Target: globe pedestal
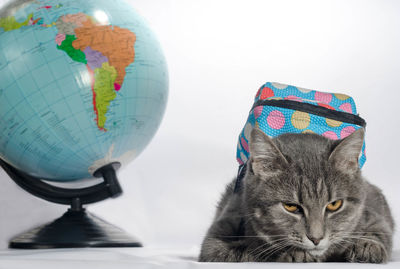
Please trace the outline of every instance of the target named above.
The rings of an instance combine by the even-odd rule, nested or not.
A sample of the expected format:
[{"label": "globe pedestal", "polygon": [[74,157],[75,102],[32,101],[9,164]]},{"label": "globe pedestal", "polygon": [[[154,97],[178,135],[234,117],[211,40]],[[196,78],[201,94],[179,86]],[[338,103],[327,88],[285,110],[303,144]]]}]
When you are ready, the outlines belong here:
[{"label": "globe pedestal", "polygon": [[9,246],[11,248],[33,249],[54,248],[70,248],[93,247],[141,247],[142,245],[134,238],[127,234],[122,230],[115,226],[89,213],[84,209],[78,210],[69,209],[63,216],[48,224],[36,228],[32,230],[17,236],[10,241]]},{"label": "globe pedestal", "polygon": [[141,247],[142,245],[139,241],[119,228],[89,213],[83,208],[83,204],[87,204],[97,202],[106,199],[110,197],[114,198],[120,195],[122,191],[117,179],[116,170],[120,167],[120,163],[112,163],[97,170],[94,174],[95,177],[102,177],[104,181],[96,185],[90,187],[78,189],[69,189],[56,187],[20,171],[0,159],[0,164],[10,177],[21,187],[32,194],[48,201],[72,206],[64,215],[52,222],[36,228],[15,237],[9,243],[9,248],[35,249],[52,248],[106,247]]}]

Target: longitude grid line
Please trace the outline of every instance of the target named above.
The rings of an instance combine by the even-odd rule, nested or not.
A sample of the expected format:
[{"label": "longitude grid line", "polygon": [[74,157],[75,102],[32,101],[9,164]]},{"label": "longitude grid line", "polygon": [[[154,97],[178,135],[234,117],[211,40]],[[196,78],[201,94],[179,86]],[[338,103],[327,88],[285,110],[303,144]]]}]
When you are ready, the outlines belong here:
[{"label": "longitude grid line", "polygon": [[[5,85],[5,89],[11,87],[13,84],[17,84],[15,85],[18,86],[17,81],[14,76],[13,72],[11,72],[11,74],[14,78],[10,84],[6,86]],[[13,39],[10,43],[17,42],[17,39],[14,31],[11,31],[7,34],[12,35]],[[3,114],[4,118],[7,118],[9,113],[16,110],[12,106],[11,109],[5,113]],[[14,60],[18,58],[17,56],[16,58],[9,60],[8,61],[6,56],[7,63],[11,63]],[[24,100],[25,99],[21,99],[15,106],[17,106],[23,102]],[[4,95],[5,99],[9,102],[7,103],[11,103],[7,97],[5,93]],[[13,113],[18,115],[18,117],[23,118],[18,114],[20,113]],[[8,65],[8,64],[3,66],[4,70]],[[1,34],[5,34],[6,33],[5,31]],[[10,137],[12,138],[14,134]],[[17,129],[15,131],[19,129],[17,127]],[[23,124],[25,122],[24,120]],[[8,143],[7,144],[8,146]]]},{"label": "longitude grid line", "polygon": [[[113,143],[110,145],[114,144],[115,145],[115,137],[119,137],[120,135],[120,133],[116,133],[118,134],[110,137],[112,138],[109,140]],[[120,150],[116,150],[115,146],[114,148],[114,149],[112,153],[114,153],[114,154]],[[112,25],[110,22],[110,25],[115,26],[120,26],[113,23]],[[123,143],[119,143],[120,148],[121,147]],[[125,82],[126,75],[125,74],[124,81]],[[116,4],[112,5],[114,7],[117,5],[114,5]],[[119,90],[123,90],[122,88]],[[128,64],[127,68],[129,66]],[[117,96],[118,98],[118,95]],[[111,107],[110,108],[111,110]]]},{"label": "longitude grid line", "polygon": [[[148,65],[144,65],[146,66],[146,71],[147,75],[146,82],[148,87],[146,88],[150,88],[149,83],[151,81],[159,84],[161,83],[157,80],[153,79],[149,79],[149,67]],[[148,104],[149,100],[153,100],[153,99],[157,101],[157,99],[153,97],[149,97],[147,96],[145,97],[137,97],[137,99],[142,99],[146,100],[146,107],[148,107]],[[149,138],[148,137],[151,135],[148,133],[146,134],[142,132],[137,133],[143,137]],[[152,113],[150,113],[149,116],[145,116],[147,117],[151,119],[153,120],[150,122],[154,122],[154,118],[152,115]],[[148,55],[148,46],[144,46],[146,48],[146,52]],[[132,133],[130,137],[132,137],[137,134],[136,133]],[[155,126],[154,129],[157,130],[157,126]],[[148,142],[152,141],[151,140],[151,138],[147,140],[149,140]],[[156,42],[158,40],[152,40]],[[155,68],[154,65],[153,68]],[[160,102],[155,102],[158,103]],[[145,43],[143,44],[145,45]],[[143,139],[142,140],[143,142]]]},{"label": "longitude grid line", "polygon": [[[26,102],[25,96],[21,93],[22,98],[23,97],[20,102],[19,101],[17,105],[14,105],[14,107],[11,107],[11,111],[14,111],[14,114],[17,114],[19,118],[23,119],[15,108],[18,105],[24,101]],[[17,165],[20,166],[22,161],[21,158],[25,153],[28,147],[25,150],[21,151],[18,152],[20,153],[18,156],[17,161]],[[15,80],[15,76],[14,72],[11,72],[12,76],[13,75],[16,86],[20,89],[20,87],[17,80]],[[8,138],[9,141],[12,141],[12,144],[17,145],[9,138],[12,138],[17,132],[18,128],[17,128],[11,137]],[[16,41],[18,40],[15,35],[15,31],[11,31],[12,36],[14,37],[14,41]],[[5,96],[7,101],[11,104],[11,103],[7,97],[5,94]],[[38,138],[37,136],[32,142],[35,142]],[[9,144],[7,142],[7,148]],[[8,112],[5,114],[8,115]],[[9,62],[11,63],[11,59]],[[18,58],[13,59],[14,60]],[[32,109],[33,111],[35,110],[33,109]]]},{"label": "longitude grid line", "polygon": [[[37,69],[39,69],[41,67],[46,66],[46,63],[41,64],[34,67]],[[64,56],[61,56],[54,58],[53,61],[63,58],[64,58]],[[21,79],[24,75],[24,74],[22,75],[15,80],[17,80]],[[53,82],[55,81],[52,81],[47,84],[43,86],[47,86]],[[13,84],[13,82],[11,83],[10,84],[5,87],[7,87]],[[18,57],[13,59],[11,60],[16,60]],[[45,44],[41,42],[39,42],[42,44]],[[36,26],[32,26],[30,27],[34,27]]]},{"label": "longitude grid line", "polygon": [[[76,116],[82,112],[86,112],[86,109],[81,110],[75,113],[73,111],[70,106],[66,101],[66,98],[78,95],[81,99],[80,92],[79,90],[72,93],[69,95],[65,96],[63,92],[61,91],[63,96],[63,100],[68,107],[71,113],[71,117],[67,117],[69,118],[67,119],[74,118],[75,122],[77,125],[80,131],[81,137],[84,137],[84,139],[86,142],[86,144],[90,144],[89,141],[89,140],[86,135],[82,135],[85,133],[86,134],[78,123],[76,119]],[[66,59],[66,57],[63,57],[66,65],[70,71],[70,74],[74,74],[74,73],[71,68],[70,65]],[[92,146],[90,150],[94,153],[92,155],[96,154],[95,153],[95,151]],[[91,155],[86,152],[86,155],[90,158]],[[66,156],[65,159],[67,159],[71,156]],[[90,121],[87,117],[87,122],[91,122]],[[84,105],[83,99],[82,102]],[[70,75],[67,76],[70,77]],[[57,84],[59,83],[57,82],[56,82]],[[85,115],[87,114],[85,113],[84,113]]]},{"label": "longitude grid line", "polygon": [[[153,120],[155,119],[151,116],[143,114],[144,115],[136,115],[137,118],[146,118],[153,119]],[[90,128],[82,129],[84,132],[88,130],[89,130],[93,129],[89,127]],[[132,134],[132,132],[126,132],[122,133],[122,135],[125,134]],[[125,117],[118,117],[120,118],[116,118],[118,119],[122,119]],[[89,145],[93,145],[96,143],[89,143],[91,144],[87,144]],[[57,146],[60,144],[55,144],[55,146]],[[79,153],[82,150],[78,150]],[[120,132],[119,137],[121,134]]]},{"label": "longitude grid line", "polygon": [[[5,112],[3,116],[6,118],[10,113],[14,111],[14,109],[12,106],[11,109],[6,112]],[[15,107],[18,106],[24,102],[24,99],[21,99],[19,102],[14,105]],[[25,97],[29,98],[36,94],[38,92],[34,92],[30,94]],[[87,110],[81,110],[77,112],[70,115],[75,115],[85,111]],[[61,102],[61,99],[53,103],[53,105]],[[70,97],[76,94],[72,94],[67,96],[66,97],[66,98]],[[9,84],[12,86],[13,84],[17,84],[18,87],[18,85],[16,81],[13,82],[15,83]],[[68,119],[69,119],[73,117],[71,116],[69,117],[65,118]],[[31,116],[30,118],[27,119],[31,119],[35,116]],[[64,78],[68,76],[69,75],[62,77]]]},{"label": "longitude grid line", "polygon": [[[13,108],[4,113],[4,116],[9,116],[7,115],[13,111]],[[23,103],[24,99],[22,99],[17,103],[14,105],[17,106]],[[28,98],[36,94],[36,92],[34,92],[26,96]],[[53,103],[51,104],[57,104],[61,102],[61,97],[60,99]],[[17,81],[15,81],[9,86],[10,88],[13,84],[17,84],[18,87]],[[59,79],[63,79],[71,75],[67,75],[62,77]],[[73,94],[66,96],[66,98],[70,97],[74,95],[74,92]],[[51,83],[46,85],[45,87],[46,87],[53,83],[54,81]],[[84,111],[86,110],[82,110],[80,112]],[[79,93],[78,91],[75,93]],[[67,119],[69,119],[68,117]]]},{"label": "longitude grid line", "polygon": [[[60,145],[64,144],[65,145],[64,141],[61,139],[56,135],[54,136],[58,138],[59,138],[59,143],[52,144],[54,145],[52,146]],[[41,163],[44,157],[43,155],[38,161],[37,168],[39,164],[40,163]],[[53,154],[52,159],[56,159],[60,161],[61,163],[62,159],[56,158]],[[32,140],[30,144],[33,144],[38,138],[39,140],[39,135],[36,139]],[[49,106],[46,100],[45,102],[49,110],[52,111]],[[27,101],[31,107],[33,111],[34,111],[38,112],[35,109],[33,109],[32,105]],[[30,118],[39,118],[41,117],[33,116]],[[47,127],[46,130],[51,130],[48,125],[48,129]],[[40,92],[40,90],[38,87],[38,91]],[[41,120],[39,120],[43,122],[45,121]],[[76,156],[80,158],[82,157],[78,156]],[[44,98],[43,98],[44,100],[46,99]],[[47,124],[44,125],[47,126]],[[28,100],[27,98],[26,100]],[[36,113],[38,114],[40,113]]]},{"label": "longitude grid line", "polygon": [[[103,154],[103,156],[108,153],[110,151],[112,144],[115,144],[111,142],[115,141],[112,139],[110,139],[111,143],[110,149],[109,147],[106,153],[105,151],[105,154]],[[99,137],[98,136],[97,137],[95,133],[94,135],[98,141]],[[115,147],[112,153],[111,151],[111,155],[113,152],[116,152]],[[103,145],[106,143],[103,143],[99,145]],[[105,140],[108,141],[107,137]],[[94,132],[93,128],[94,129],[93,127],[92,132]],[[121,142],[120,145],[122,144]],[[103,133],[102,135],[104,135]]]},{"label": "longitude grid line", "polygon": [[[24,120],[22,120],[22,124],[19,125],[13,132],[11,136],[8,136],[8,140],[13,144],[17,146],[19,146],[18,145],[14,143],[12,138],[13,138],[20,128],[26,127],[25,124],[27,122],[37,117],[35,114],[32,114],[32,116],[27,118]],[[6,113],[4,118],[7,118],[12,111],[13,113],[14,114],[9,116],[17,115],[19,118],[23,119],[18,112],[18,111],[15,110],[15,107],[17,107],[25,101],[23,98],[22,100],[15,105]],[[11,103],[8,97],[7,98],[7,94],[3,94],[5,95],[3,97],[9,102],[7,103]],[[26,150],[20,153],[22,154],[18,155],[21,156],[25,153]],[[34,142],[39,138],[35,138],[37,139],[32,140],[32,142]],[[60,144],[61,143],[53,145],[56,146]],[[16,82],[17,86],[19,85]],[[7,145],[9,144],[8,142]],[[8,146],[5,148],[6,149]]]},{"label": "longitude grid line", "polygon": [[[63,98],[62,99],[68,108],[70,112],[71,117],[66,118],[66,120],[69,119],[73,118],[74,119],[77,126],[80,131],[80,134],[83,134],[83,132],[80,126],[77,122],[76,117],[74,117],[70,105],[66,102],[66,98],[58,82],[56,82],[57,86],[59,87],[60,91],[63,96]],[[60,164],[56,169],[58,172],[59,167],[63,165],[65,160],[69,159],[69,158],[68,154],[64,159],[62,163],[61,161]],[[90,158],[90,156],[87,151],[82,152],[89,158]],[[86,144],[90,143],[89,142],[87,139],[86,135],[85,138]],[[70,133],[72,137],[72,133],[70,131]],[[74,153],[75,153],[77,154],[78,153],[74,151]],[[80,138],[79,136],[78,139]],[[53,75],[54,77],[54,74]]]},{"label": "longitude grid line", "polygon": [[[92,130],[93,136],[96,139],[97,143],[87,143],[91,147],[93,154],[99,156],[99,154],[103,154],[104,156],[103,150],[101,146],[101,144],[98,138],[94,132],[93,133],[93,129],[98,129],[96,124],[96,127],[94,128],[89,128]],[[71,74],[77,73],[71,69],[71,66],[67,60],[66,56],[64,55],[63,59],[64,58],[69,69]],[[98,155],[92,146],[94,145],[98,145],[99,151]],[[66,155],[64,159],[65,160],[70,159],[73,154],[69,154],[71,155]],[[73,152],[76,154],[81,152],[83,150],[78,150],[80,151]],[[85,134],[85,140],[88,142],[89,140]],[[91,122],[89,118],[87,118],[87,122]],[[61,162],[60,165],[59,164],[58,169],[62,164]],[[78,125],[81,130],[82,130],[79,125]],[[93,97],[93,93],[91,93],[92,95]],[[87,162],[89,162],[88,159]],[[78,86],[77,88],[79,88]],[[84,148],[86,148],[85,146]],[[91,159],[90,161],[92,161]],[[92,89],[91,90],[92,92]],[[86,116],[86,113],[85,114]],[[85,133],[86,135],[86,132]]]},{"label": "longitude grid line", "polygon": [[[37,117],[34,113],[33,115],[25,120],[23,120],[21,125],[19,125],[19,127],[14,130],[12,135],[10,136],[9,136],[8,140],[12,141],[12,137],[17,133],[20,128],[25,127],[25,123]],[[11,112],[14,111],[14,114],[18,115],[19,118],[23,119],[15,109],[14,107]],[[9,102],[11,103],[6,95],[4,95],[5,99]],[[37,140],[35,139],[31,141],[34,142]],[[19,102],[20,105],[23,102]],[[58,144],[53,145],[56,146],[60,144]],[[17,107],[18,105],[14,106]],[[5,118],[7,118],[6,116]],[[61,162],[61,159],[60,160]]]},{"label": "longitude grid line", "polygon": [[[98,137],[94,132],[93,133],[94,129],[98,130],[98,127],[97,124],[95,128],[90,128],[92,131],[93,135],[92,135],[97,141],[97,143],[89,143],[89,145],[98,145],[98,146],[100,150],[100,154],[101,152],[103,157],[104,153],[104,149],[101,146],[105,143],[100,143],[99,139],[99,135]],[[89,119],[88,122],[91,122]],[[98,153],[97,156],[100,156]],[[69,68],[71,69],[70,65]],[[95,152],[94,150],[93,152]],[[93,96],[93,93],[92,94]],[[86,135],[86,132],[85,133]],[[92,149],[93,151],[93,148]]]},{"label": "longitude grid line", "polygon": [[[11,34],[13,38],[12,42],[8,42],[10,43],[12,43],[16,42],[16,38],[14,33],[8,33]],[[7,58],[5,54],[3,52],[3,54],[5,57],[6,63],[10,63],[11,61],[8,59]],[[9,138],[8,140],[7,138],[8,142],[3,141],[6,143],[4,149],[5,151],[9,144]],[[9,103],[10,103],[7,97],[6,96],[6,91],[5,93],[4,91],[3,96],[8,102]],[[2,69],[6,68],[8,65],[9,64],[5,65],[4,66]],[[10,85],[14,84],[15,82],[14,80]],[[7,32],[3,31],[2,34],[4,34]],[[11,75],[13,76],[14,75],[11,71]],[[20,115],[17,114],[19,118],[20,117],[21,119]],[[3,88],[5,89],[8,87]],[[4,48],[2,47],[1,47],[2,49]],[[4,50],[1,51],[4,52]],[[11,109],[13,109],[12,107]],[[6,118],[5,116],[4,118]]]},{"label": "longitude grid line", "polygon": [[[143,115],[139,114],[140,115],[133,115],[136,116],[138,118],[144,118],[155,119],[154,117],[144,114]],[[93,128],[89,127],[81,130],[83,131],[84,132],[85,132],[92,129]],[[125,117],[121,117],[123,116],[116,118],[116,120],[120,120],[125,119]],[[92,144],[94,144],[93,142]]]},{"label": "longitude grid line", "polygon": [[[155,79],[150,79],[149,76],[149,66],[145,65],[146,72],[147,76],[145,77],[135,77],[135,79],[129,79],[130,81],[134,81],[136,85],[136,89],[138,89],[138,83],[141,79],[142,80],[146,81],[147,85],[147,89],[149,89],[149,81],[153,81],[154,82],[159,83],[159,81]],[[138,97],[137,90],[136,92],[136,96],[128,99],[138,100],[142,99],[146,101],[146,103],[145,107],[147,107],[148,101],[148,100],[152,99],[156,99],[155,98],[149,97]],[[143,137],[148,137],[149,135],[150,134],[145,134],[142,132],[136,132],[134,131],[129,133],[130,135],[127,137],[131,138],[138,134],[139,135]],[[145,45],[149,42],[143,42],[143,49],[146,49],[146,53],[149,54],[148,51],[148,47]],[[135,113],[131,116],[139,117],[139,115],[136,115],[136,105],[135,108]],[[126,132],[126,124],[124,130],[122,133],[123,136]],[[154,119],[153,117],[146,115],[145,117],[152,119]],[[138,67],[141,67],[140,63],[137,63]],[[124,20],[123,24],[128,25]],[[121,148],[122,146],[122,142],[120,146]],[[157,128],[158,127],[154,128],[157,129]],[[143,141],[143,140],[144,139],[140,140]]]},{"label": "longitude grid line", "polygon": [[[49,67],[49,62],[46,57],[45,58],[41,52],[40,51],[40,55],[44,58],[45,64],[41,65],[48,67],[50,71],[51,70]],[[70,150],[73,154],[69,155],[71,156],[73,155],[79,158],[80,159],[84,160],[85,159],[81,157],[71,150]],[[47,101],[46,98],[43,98],[49,110],[52,111],[52,109],[50,109],[50,106]],[[36,34],[35,34],[34,30],[32,30],[34,36],[37,44],[42,42],[38,42]],[[49,85],[54,82],[58,83],[56,82],[58,81],[54,78],[54,74],[53,77],[53,81],[46,85]],[[45,16],[48,21],[49,21],[49,17],[47,12],[45,15]],[[43,94],[40,88],[38,87],[39,92],[43,95]],[[30,73],[33,78],[34,78],[33,73],[32,75],[32,70],[30,70]],[[52,30],[53,27],[50,27],[50,29],[45,29],[48,30]],[[50,41],[46,41],[46,42],[50,42],[54,40],[48,40]],[[64,145],[66,145],[63,141],[64,140],[60,140],[62,141]],[[53,31],[55,37],[55,31]],[[36,81],[35,82],[36,86],[37,86]],[[56,169],[57,169],[60,167],[58,166]],[[69,149],[68,147],[64,147],[64,148],[68,148]],[[42,12],[41,12],[42,14],[44,13]],[[62,164],[61,161],[60,164]],[[35,28],[31,28],[33,29]],[[29,71],[29,68],[28,69]]]},{"label": "longitude grid line", "polygon": [[[125,136],[130,137],[129,135],[133,134],[131,132],[127,132],[122,134],[119,136],[123,136],[127,135]],[[148,137],[148,135],[143,133],[138,133],[135,135],[146,137]],[[90,146],[90,145],[91,144],[87,145],[81,149],[83,149],[86,148]],[[93,142],[92,144],[94,144]]]},{"label": "longitude grid line", "polygon": [[[99,157],[97,158],[103,157],[107,154],[110,149],[109,147],[107,150],[107,152],[105,152],[103,147],[105,143],[100,143],[99,138],[100,140],[100,136],[96,135],[96,133],[94,133],[94,129],[99,130],[97,125],[96,123],[96,128],[90,128],[92,132],[93,135],[92,136],[96,139],[97,143],[93,143],[89,145],[93,145],[95,144],[99,146],[100,152],[98,153],[102,154],[101,156],[98,154]],[[106,136],[108,134],[101,134],[102,136]],[[109,139],[105,138],[106,141],[109,141],[107,140]],[[92,91],[94,90],[92,89],[91,89]]]},{"label": "longitude grid line", "polygon": [[[147,64],[146,66],[146,76],[147,74],[146,82],[147,90],[151,89],[150,88],[150,84],[148,78],[150,77],[149,74],[149,70],[150,68]],[[149,50],[147,46],[144,46],[144,47],[146,51],[148,56],[152,54],[149,54]],[[148,106],[148,98],[145,98],[146,109]],[[147,29],[150,30],[151,32],[151,29]],[[142,133],[144,132],[142,131],[141,131]],[[149,136],[149,134],[146,135]],[[153,42],[155,41],[154,39]],[[143,139],[142,142],[143,144]],[[149,140],[148,142],[150,142]],[[150,113],[151,115],[151,112]]]},{"label": "longitude grid line", "polygon": [[[18,115],[19,118],[23,119],[15,109],[15,107],[22,103],[22,101],[23,100],[27,100],[24,96],[23,94],[20,95],[24,98],[19,103],[13,107],[11,108],[10,112],[14,110],[14,114]],[[18,159],[20,159],[22,155],[24,155],[27,149],[20,151],[20,153]],[[13,30],[12,34],[13,36],[15,41],[19,40],[15,37],[15,33]],[[12,135],[11,138],[17,133],[17,130],[20,128],[17,128]],[[4,96],[9,103],[11,103],[6,94]],[[13,142],[12,139],[9,138],[8,140],[12,141],[12,144],[19,146]],[[31,142],[35,142],[39,137],[37,137]],[[15,82],[19,88],[20,88],[17,81],[15,81]],[[28,102],[31,107],[33,111],[35,111],[32,107],[32,105]],[[17,160],[17,161],[20,166],[21,161],[19,160],[19,161]],[[12,71],[12,75],[14,76],[15,79],[15,77]],[[7,142],[7,148],[9,144]],[[33,118],[33,117],[34,116],[30,117]],[[8,111],[7,114],[8,116]],[[36,86],[37,88],[37,85]],[[37,169],[37,166],[36,167]]]},{"label": "longitude grid line", "polygon": [[[118,158],[121,154],[122,148],[125,144],[124,141],[120,141],[119,145],[117,150],[115,150],[115,153],[119,155]],[[121,134],[125,133],[128,124],[125,120],[125,124],[123,126],[123,130],[121,130],[118,134],[118,138],[121,139],[123,135]],[[123,100],[124,100],[125,108],[125,113],[124,118],[127,119],[128,114],[127,110],[128,104],[126,97],[124,97]],[[134,58],[134,60],[132,63],[125,67],[125,71],[126,71],[126,67],[127,69],[131,64],[133,67],[135,60]],[[120,19],[123,24],[127,24],[126,23],[122,18],[122,15]],[[126,82],[125,79],[128,77],[126,73],[125,74],[124,81],[126,86]],[[132,48],[134,51],[134,53],[136,54],[135,46],[135,44]],[[129,29],[128,29],[129,31],[134,33],[136,36],[136,34],[133,30]],[[136,45],[137,39],[137,37],[135,43]],[[137,80],[135,82],[137,85]],[[135,56],[136,59],[136,55]]]},{"label": "longitude grid line", "polygon": [[[64,144],[65,144],[59,136],[54,133],[54,132],[44,121],[44,120],[39,117],[36,117],[42,122],[44,126],[47,126],[47,130],[49,130],[53,135],[56,138]],[[24,100],[29,104],[33,111],[36,111],[33,107],[32,105],[25,96],[23,96]],[[32,73],[32,70],[28,70],[30,69],[26,66],[25,66],[29,72],[33,79],[35,77]],[[43,98],[49,110],[52,111],[46,99],[44,98]],[[36,165],[36,169],[37,169],[39,164],[43,159],[43,157],[41,157],[37,163]],[[34,79],[34,84],[39,91],[40,92],[41,92],[40,88],[37,84],[35,80]],[[36,35],[32,30],[36,43],[39,43],[37,39],[37,37]],[[80,159],[82,159],[82,157],[76,154],[75,155],[76,157]],[[21,156],[26,152],[26,148],[21,154],[20,156]],[[44,58],[44,60],[46,61],[47,65],[48,63],[45,57]],[[32,141],[33,142],[34,142],[38,139],[37,138]],[[68,150],[68,146],[63,148],[67,148]],[[22,88],[20,87],[19,87],[20,89]]]},{"label": "longitude grid line", "polygon": [[[44,64],[42,64],[35,66],[35,69],[38,69],[47,65],[45,62]],[[56,81],[54,80],[51,81],[46,84],[42,86],[44,87],[47,87],[48,86],[54,82]],[[16,79],[18,80],[25,76],[25,74],[22,75]],[[30,70],[31,72],[31,69],[27,69]],[[11,83],[10,85],[12,85]]]}]

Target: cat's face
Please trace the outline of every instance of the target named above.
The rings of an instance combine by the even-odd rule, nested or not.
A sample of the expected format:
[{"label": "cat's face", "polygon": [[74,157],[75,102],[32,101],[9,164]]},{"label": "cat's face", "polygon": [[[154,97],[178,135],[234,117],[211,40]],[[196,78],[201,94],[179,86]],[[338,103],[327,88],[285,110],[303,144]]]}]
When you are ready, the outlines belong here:
[{"label": "cat's face", "polygon": [[294,247],[303,249],[316,256],[323,255],[328,249],[336,247],[343,242],[345,235],[353,230],[361,215],[365,194],[362,180],[358,166],[358,157],[362,147],[364,134],[364,130],[357,131],[342,141],[333,141],[317,135],[307,134],[290,134],[281,136],[273,140],[269,138],[262,132],[256,129],[251,134],[250,148],[251,158],[248,165],[248,171],[244,180],[246,213],[250,215],[251,224],[257,235],[272,243],[282,247]]}]

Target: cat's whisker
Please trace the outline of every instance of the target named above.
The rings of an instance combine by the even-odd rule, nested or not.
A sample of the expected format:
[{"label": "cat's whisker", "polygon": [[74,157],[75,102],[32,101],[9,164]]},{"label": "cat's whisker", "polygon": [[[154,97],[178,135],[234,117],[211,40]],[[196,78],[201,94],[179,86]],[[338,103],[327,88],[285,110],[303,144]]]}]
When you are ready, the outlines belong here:
[{"label": "cat's whisker", "polygon": [[[272,256],[272,255],[278,251],[283,249],[284,248],[288,246],[289,246],[291,245],[287,242],[283,242],[287,244],[282,244],[281,247],[278,247],[274,250],[271,252],[270,250],[267,254],[266,252],[266,255],[267,255],[264,259],[264,260],[268,260],[268,258]],[[289,247],[292,248],[293,248],[293,246]],[[261,254],[264,255],[265,255],[265,254],[265,253]]]},{"label": "cat's whisker", "polygon": [[268,242],[266,242],[262,244],[254,249],[253,249],[248,253],[251,255],[252,255],[260,249],[264,247],[266,247],[264,246],[271,244]]},{"label": "cat's whisker", "polygon": [[[275,247],[279,244],[281,243],[279,241],[275,241],[272,245],[271,242],[267,242],[252,250],[251,253],[258,256],[259,254],[261,252]],[[270,245],[265,249],[261,249],[266,246],[266,245]],[[259,252],[257,252],[259,249],[261,251]],[[282,241],[281,239],[280,241]]]},{"label": "cat's whisker", "polygon": [[282,241],[286,240],[286,238],[281,238],[283,239],[278,239],[270,241],[267,242],[259,246],[251,251],[251,253],[253,253],[257,251],[259,249],[267,245],[271,245],[270,244],[272,245],[268,248],[275,246],[275,245],[280,243]]},{"label": "cat's whisker", "polygon": [[361,234],[376,234],[378,235],[382,234],[386,235],[387,234],[391,235],[391,233],[389,232],[385,232],[369,231],[365,231],[361,232],[344,232],[340,234],[352,234],[356,235]]},{"label": "cat's whisker", "polygon": [[258,259],[259,258],[263,255],[267,255],[267,257],[271,256],[274,253],[279,250],[280,250],[289,245],[287,240],[282,242],[277,243],[279,244],[275,244],[270,247],[266,249],[261,251],[261,252],[257,254]]},{"label": "cat's whisker", "polygon": [[288,236],[286,235],[275,235],[269,236],[271,235],[267,235],[261,236],[263,235],[246,236],[234,235],[230,236],[220,235],[217,237],[224,238],[264,238],[279,237]]}]

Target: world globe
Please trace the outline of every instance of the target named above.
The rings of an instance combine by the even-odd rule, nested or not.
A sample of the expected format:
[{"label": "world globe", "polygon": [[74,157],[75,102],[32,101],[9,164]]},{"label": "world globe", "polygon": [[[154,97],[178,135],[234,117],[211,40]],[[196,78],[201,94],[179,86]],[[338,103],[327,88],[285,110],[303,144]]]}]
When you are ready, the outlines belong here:
[{"label": "world globe", "polygon": [[166,62],[158,42],[146,23],[133,9],[130,5],[120,0],[27,0],[9,2],[0,11],[0,158],[15,168],[37,178],[62,182],[92,178],[95,171],[109,163],[120,163],[123,167],[142,152],[157,130],[165,110],[168,93],[168,78]]}]

